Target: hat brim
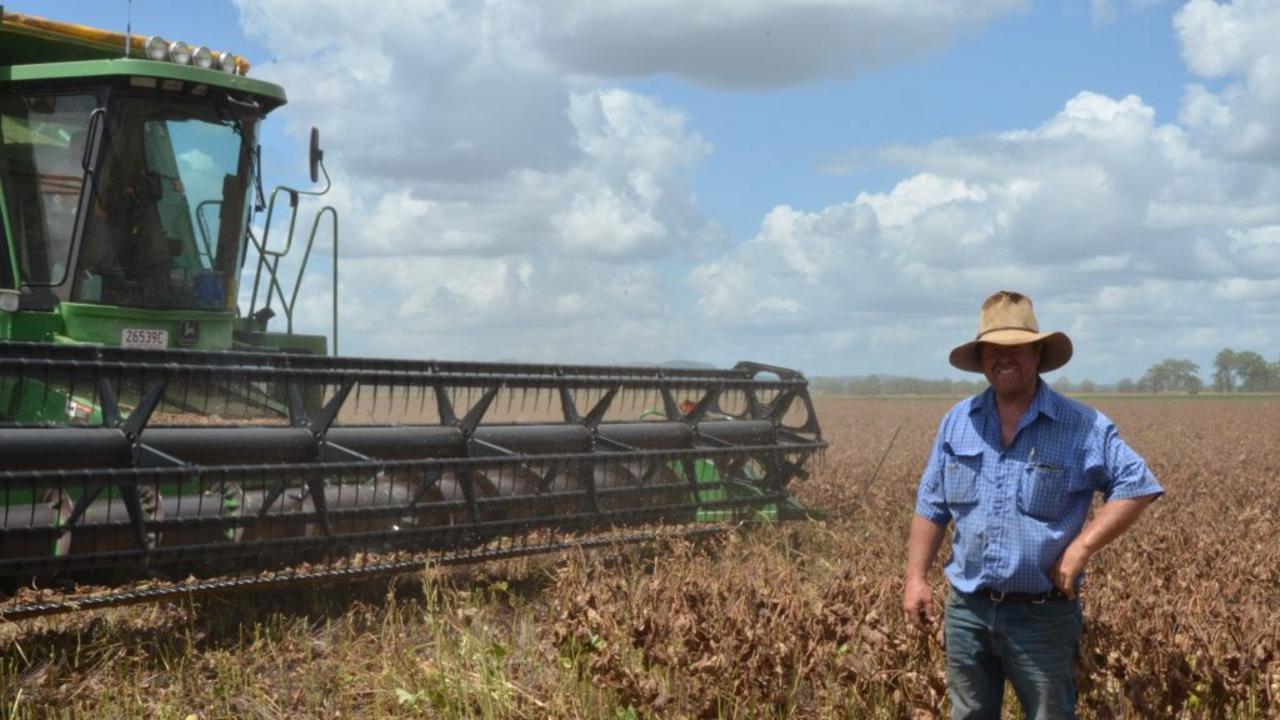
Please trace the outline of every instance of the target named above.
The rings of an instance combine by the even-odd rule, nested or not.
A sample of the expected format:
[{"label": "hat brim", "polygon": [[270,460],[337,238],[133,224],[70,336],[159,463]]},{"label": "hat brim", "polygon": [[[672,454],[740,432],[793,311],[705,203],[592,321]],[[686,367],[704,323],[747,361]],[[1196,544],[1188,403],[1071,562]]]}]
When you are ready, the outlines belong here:
[{"label": "hat brim", "polygon": [[1063,332],[1043,333],[1035,333],[1023,330],[1010,329],[993,331],[985,335],[979,340],[974,340],[956,347],[951,351],[949,359],[952,366],[968,372],[983,373],[980,352],[980,344],[987,343],[1010,346],[1044,342],[1044,349],[1038,372],[1045,373],[1061,368],[1068,363],[1073,354],[1073,347],[1069,338]]}]

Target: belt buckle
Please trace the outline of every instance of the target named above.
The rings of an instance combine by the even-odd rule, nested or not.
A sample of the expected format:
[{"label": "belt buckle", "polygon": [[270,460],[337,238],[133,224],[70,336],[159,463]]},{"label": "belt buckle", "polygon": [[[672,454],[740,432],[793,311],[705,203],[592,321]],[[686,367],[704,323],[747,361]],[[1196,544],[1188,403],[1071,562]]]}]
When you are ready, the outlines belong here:
[{"label": "belt buckle", "polygon": [[1005,591],[992,590],[988,593],[990,598],[993,603],[998,604],[1004,602],[1006,595]]},{"label": "belt buckle", "polygon": [[1040,594],[1037,598],[1032,601],[1032,604],[1044,604],[1048,600],[1052,593],[1052,591],[1048,591]]}]

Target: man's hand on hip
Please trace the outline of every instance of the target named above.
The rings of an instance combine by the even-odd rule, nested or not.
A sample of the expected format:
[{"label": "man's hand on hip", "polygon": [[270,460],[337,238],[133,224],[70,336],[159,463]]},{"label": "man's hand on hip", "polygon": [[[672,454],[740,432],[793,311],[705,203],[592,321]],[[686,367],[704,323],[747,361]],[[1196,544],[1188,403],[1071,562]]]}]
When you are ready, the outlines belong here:
[{"label": "man's hand on hip", "polygon": [[1071,543],[1051,568],[1050,578],[1058,589],[1069,598],[1075,598],[1075,586],[1076,580],[1083,571],[1091,555],[1090,551],[1078,539]]},{"label": "man's hand on hip", "polygon": [[1050,578],[1059,589],[1069,597],[1075,597],[1075,581],[1093,554],[1104,547],[1134,524],[1143,511],[1159,494],[1154,494],[1135,498],[1112,500],[1101,507],[1094,518],[1071,543],[1051,569]]}]

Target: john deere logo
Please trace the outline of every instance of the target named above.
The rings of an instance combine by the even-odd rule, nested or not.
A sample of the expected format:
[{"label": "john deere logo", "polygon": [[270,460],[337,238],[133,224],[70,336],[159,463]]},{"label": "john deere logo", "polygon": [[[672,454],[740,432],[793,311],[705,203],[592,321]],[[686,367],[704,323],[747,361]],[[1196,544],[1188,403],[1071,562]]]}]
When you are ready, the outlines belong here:
[{"label": "john deere logo", "polygon": [[199,340],[199,325],[198,321],[192,320],[182,320],[178,322],[177,345],[184,347],[188,347],[196,345]]}]

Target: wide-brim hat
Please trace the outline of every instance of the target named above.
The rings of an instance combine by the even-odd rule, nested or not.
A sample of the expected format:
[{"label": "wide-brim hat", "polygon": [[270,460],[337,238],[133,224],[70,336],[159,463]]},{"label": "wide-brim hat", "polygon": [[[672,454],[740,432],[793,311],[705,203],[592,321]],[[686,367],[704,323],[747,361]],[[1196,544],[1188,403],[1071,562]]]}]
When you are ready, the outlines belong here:
[{"label": "wide-brim hat", "polygon": [[1039,329],[1030,298],[1017,292],[999,291],[991,296],[983,303],[980,313],[979,331],[975,339],[952,349],[949,358],[951,365],[962,370],[979,373],[983,372],[980,353],[980,343],[989,343],[1008,346],[1043,342],[1045,346],[1037,372],[1048,372],[1064,366],[1072,358],[1073,348],[1070,338],[1061,332],[1041,333]]}]

